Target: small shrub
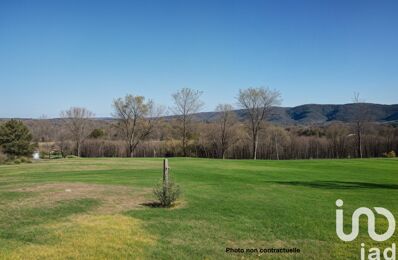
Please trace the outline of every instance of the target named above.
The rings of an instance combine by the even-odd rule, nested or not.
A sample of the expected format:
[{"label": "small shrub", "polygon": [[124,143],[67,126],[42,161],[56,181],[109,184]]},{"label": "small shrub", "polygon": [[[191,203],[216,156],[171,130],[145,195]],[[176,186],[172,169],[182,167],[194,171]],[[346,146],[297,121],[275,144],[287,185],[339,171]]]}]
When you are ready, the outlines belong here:
[{"label": "small shrub", "polygon": [[181,193],[180,188],[180,187],[170,180],[167,186],[163,184],[163,182],[158,183],[155,187],[153,191],[154,194],[157,199],[162,207],[168,207],[172,206],[175,201],[177,200]]},{"label": "small shrub", "polygon": [[39,155],[40,159],[48,159],[50,157],[49,154],[50,153],[44,152],[40,152],[40,157]]},{"label": "small shrub", "polygon": [[30,158],[26,157],[25,157],[7,156],[0,152],[0,164],[4,164],[9,165],[18,164],[16,165],[23,163],[32,163],[32,160]]},{"label": "small shrub", "polygon": [[62,159],[63,157],[61,153],[62,152],[56,151],[55,151],[51,153],[51,159]]},{"label": "small shrub", "polygon": [[32,162],[29,158],[25,157],[20,157],[21,164],[22,163],[31,163]]},{"label": "small shrub", "polygon": [[78,158],[80,157],[73,155],[67,155],[65,158],[69,159]]},{"label": "small shrub", "polygon": [[16,164],[21,164],[22,160],[21,162],[21,159],[18,158],[18,159],[13,160],[13,163]]},{"label": "small shrub", "polygon": [[395,158],[396,156],[395,150],[394,152],[393,150],[387,153],[384,153],[383,155],[388,158]]}]

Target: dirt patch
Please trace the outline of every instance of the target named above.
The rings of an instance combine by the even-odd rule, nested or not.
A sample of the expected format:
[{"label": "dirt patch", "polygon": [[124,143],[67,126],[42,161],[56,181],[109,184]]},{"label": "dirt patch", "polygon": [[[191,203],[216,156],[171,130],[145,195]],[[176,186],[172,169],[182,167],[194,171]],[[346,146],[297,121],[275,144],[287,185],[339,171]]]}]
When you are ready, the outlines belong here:
[{"label": "dirt patch", "polygon": [[147,196],[151,193],[151,189],[135,189],[131,187],[115,185],[102,185],[94,184],[72,183],[50,183],[46,184],[42,184],[22,187],[14,190],[13,191],[32,193],[33,196],[20,200],[12,205],[10,206],[19,207],[53,206],[60,201],[87,198],[96,199],[101,201],[101,205],[95,210],[101,213],[117,213],[144,206],[141,205],[147,201]]}]

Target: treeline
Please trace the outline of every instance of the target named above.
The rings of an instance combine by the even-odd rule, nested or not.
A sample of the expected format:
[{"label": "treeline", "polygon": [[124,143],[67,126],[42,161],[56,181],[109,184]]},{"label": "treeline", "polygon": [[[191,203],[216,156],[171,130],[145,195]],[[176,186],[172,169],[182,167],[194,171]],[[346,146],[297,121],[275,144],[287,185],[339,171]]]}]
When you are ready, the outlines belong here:
[{"label": "treeline", "polygon": [[323,158],[342,158],[395,156],[394,151],[398,151],[398,127],[391,125],[372,123],[367,119],[371,112],[361,108],[359,96],[355,96],[355,100],[358,104],[355,118],[352,123],[333,123],[326,125],[298,126],[277,126],[266,121],[267,116],[271,113],[272,107],[280,103],[280,92],[264,88],[252,88],[240,90],[237,97],[237,104],[247,112],[246,120],[238,120],[231,104],[219,104],[216,109],[218,117],[209,122],[195,120],[193,114],[199,112],[203,106],[200,91],[184,88],[172,95],[174,103],[170,110],[174,117],[164,117],[166,109],[141,96],[129,95],[113,100],[113,120],[96,120],[92,112],[84,108],[71,108],[61,113],[61,119],[46,119],[26,121],[35,142],[43,157],[53,158],[57,156],[62,157],[73,155],[85,157],[162,157],[184,156],[213,158],[254,159],[300,159]]},{"label": "treeline", "polygon": [[[335,123],[325,126],[297,126],[285,127],[270,125],[260,132],[257,155],[257,159],[295,159],[330,158],[352,158],[359,157],[357,153],[357,140],[353,132],[355,128],[352,124]],[[118,131],[114,126],[115,122],[95,121],[90,122],[94,128],[81,146],[81,157],[129,157],[124,141],[120,137]],[[139,157],[165,157],[184,156],[178,129],[180,123],[176,120],[169,120],[161,123],[157,129],[144,141],[137,146],[134,156]],[[33,133],[35,143],[39,143],[40,150],[45,158],[50,153],[61,156],[76,155],[76,144],[67,137],[69,135],[62,124],[41,120],[26,122]],[[221,140],[215,137],[218,126],[215,122],[195,122],[188,137],[187,156],[213,158],[222,158]],[[382,157],[393,151],[398,151],[398,128],[390,125],[368,123],[366,130],[363,135],[363,157]],[[235,140],[224,154],[224,158],[237,159],[252,159],[250,138],[246,132],[246,127],[244,123],[238,121],[233,130]],[[42,135],[42,124],[49,125],[50,135]]]}]

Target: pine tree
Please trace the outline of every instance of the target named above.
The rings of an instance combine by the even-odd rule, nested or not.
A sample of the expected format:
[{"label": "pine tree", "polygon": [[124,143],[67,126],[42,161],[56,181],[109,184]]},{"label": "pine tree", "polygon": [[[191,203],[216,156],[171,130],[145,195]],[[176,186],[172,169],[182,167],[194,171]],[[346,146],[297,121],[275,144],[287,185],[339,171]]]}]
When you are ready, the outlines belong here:
[{"label": "pine tree", "polygon": [[12,119],[12,120],[8,121],[4,124],[0,125],[0,145],[4,153],[10,156],[30,156],[33,151],[33,145],[31,144],[32,136],[29,130],[22,121]]}]

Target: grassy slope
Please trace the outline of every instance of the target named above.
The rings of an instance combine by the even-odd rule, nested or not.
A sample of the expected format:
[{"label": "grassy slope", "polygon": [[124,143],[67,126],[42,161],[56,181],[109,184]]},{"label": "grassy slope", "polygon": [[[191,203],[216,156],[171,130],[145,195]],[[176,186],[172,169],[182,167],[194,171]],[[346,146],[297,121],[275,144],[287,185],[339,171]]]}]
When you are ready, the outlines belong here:
[{"label": "grassy slope", "polygon": [[[50,258],[65,257],[105,258],[118,257],[181,259],[189,258],[200,259],[206,258],[217,259],[231,257],[224,252],[226,247],[254,248],[276,246],[299,247],[302,251],[298,258],[329,259],[343,259],[358,258],[360,243],[365,242],[367,246],[373,245],[382,247],[397,241],[396,235],[386,243],[377,244],[370,241],[365,230],[361,230],[360,236],[355,242],[343,243],[335,235],[335,201],[339,198],[343,199],[347,220],[354,210],[361,206],[372,207],[377,206],[389,208],[398,217],[398,161],[393,159],[284,161],[231,161],[172,158],[170,162],[171,172],[183,190],[182,207],[174,209],[144,208],[130,210],[119,214],[99,215],[91,212],[101,201],[88,198],[60,202],[53,207],[42,207],[36,204],[29,207],[13,207],[35,193],[12,191],[17,187],[45,182],[73,182],[124,185],[141,188],[151,188],[161,177],[161,159],[78,159],[43,161],[39,163],[10,166],[0,166],[0,249],[0,258],[46,257]],[[386,220],[378,217],[377,222],[381,227],[380,232],[386,227]],[[364,227],[367,219],[362,219]]]}]

